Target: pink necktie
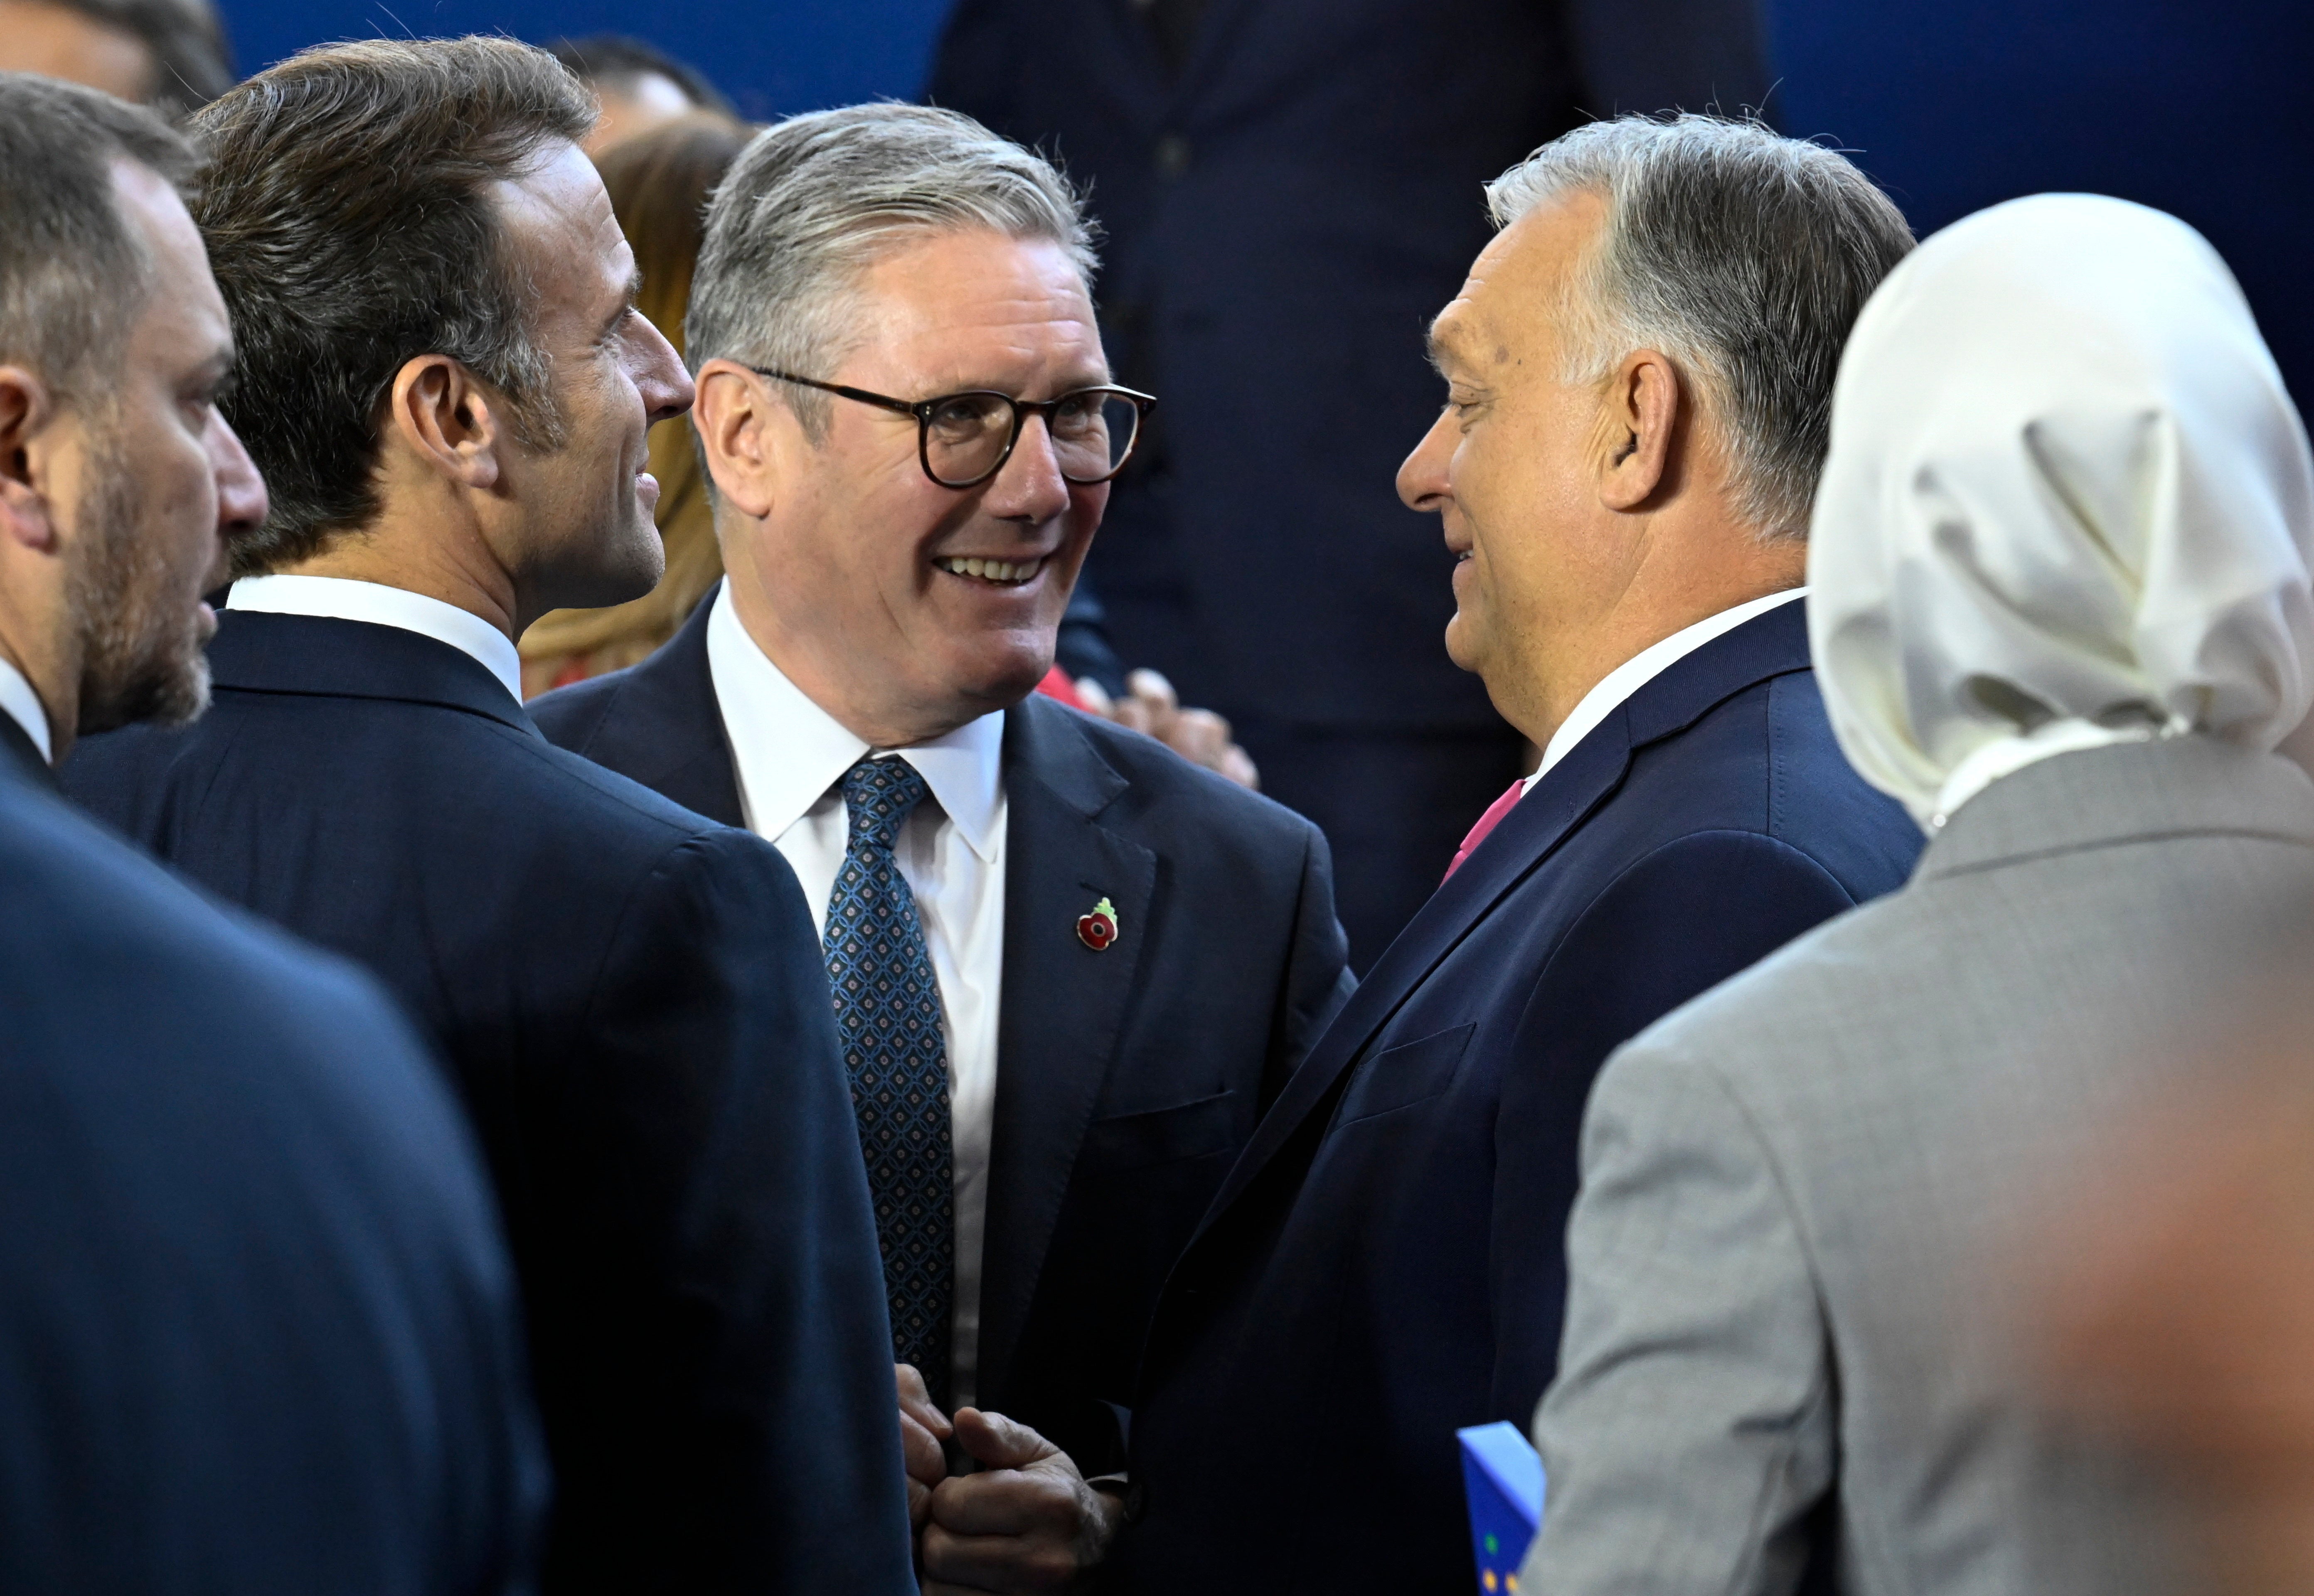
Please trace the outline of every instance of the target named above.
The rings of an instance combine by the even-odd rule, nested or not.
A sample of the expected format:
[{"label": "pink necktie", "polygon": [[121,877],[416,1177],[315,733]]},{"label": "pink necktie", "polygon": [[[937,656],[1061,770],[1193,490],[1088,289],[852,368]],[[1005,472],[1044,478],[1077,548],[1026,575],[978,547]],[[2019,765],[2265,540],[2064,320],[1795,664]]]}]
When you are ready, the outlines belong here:
[{"label": "pink necktie", "polygon": [[1516,781],[1487,808],[1465,837],[1445,872],[1445,879],[1450,877],[1524,795],[1524,781]]}]

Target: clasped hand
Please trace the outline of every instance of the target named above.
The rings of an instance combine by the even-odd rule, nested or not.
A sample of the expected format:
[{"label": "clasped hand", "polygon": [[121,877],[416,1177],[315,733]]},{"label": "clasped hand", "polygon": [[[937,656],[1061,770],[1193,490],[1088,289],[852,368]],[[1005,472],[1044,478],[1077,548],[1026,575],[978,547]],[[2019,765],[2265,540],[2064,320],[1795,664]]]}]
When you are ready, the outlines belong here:
[{"label": "clasped hand", "polygon": [[[949,1419],[932,1405],[919,1372],[908,1364],[896,1365],[909,1507],[925,1596],[960,1596],[964,1592],[997,1592],[1018,1596],[1072,1591],[1100,1561],[1122,1516],[1117,1495],[1086,1482],[1071,1459],[1038,1433],[1002,1415],[965,1406]],[[980,1466],[979,1472],[949,1477],[941,1442],[952,1436]]]}]

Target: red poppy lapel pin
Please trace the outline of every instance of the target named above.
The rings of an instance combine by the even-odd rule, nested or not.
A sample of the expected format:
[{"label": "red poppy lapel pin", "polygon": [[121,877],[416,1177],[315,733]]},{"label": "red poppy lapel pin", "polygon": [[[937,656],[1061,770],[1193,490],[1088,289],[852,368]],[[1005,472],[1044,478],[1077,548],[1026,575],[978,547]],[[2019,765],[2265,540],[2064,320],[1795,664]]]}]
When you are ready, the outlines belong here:
[{"label": "red poppy lapel pin", "polygon": [[1092,910],[1076,921],[1076,930],[1081,940],[1094,951],[1105,950],[1116,941],[1121,931],[1112,902],[1105,896],[1100,898]]}]

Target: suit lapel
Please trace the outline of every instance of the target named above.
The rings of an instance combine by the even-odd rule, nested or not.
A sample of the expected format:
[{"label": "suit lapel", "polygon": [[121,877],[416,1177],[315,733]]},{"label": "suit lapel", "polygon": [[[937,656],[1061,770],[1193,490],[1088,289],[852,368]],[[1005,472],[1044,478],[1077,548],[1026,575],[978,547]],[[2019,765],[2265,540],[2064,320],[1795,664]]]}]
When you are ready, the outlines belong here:
[{"label": "suit lapel", "polygon": [[1435,968],[1480,923],[1500,900],[1534,871],[1621,783],[1630,752],[1620,711],[1603,724],[1508,813],[1478,851],[1433,895],[1357,987],[1303,1066],[1295,1072],[1225,1180],[1198,1231],[1200,1237],[1312,1115],[1329,1101],[1346,1072]]},{"label": "suit lapel", "polygon": [[590,742],[578,750],[626,773],[685,808],[731,827],[745,828],[735,763],[715,691],[707,645],[708,623],[720,584],[703,597],[675,638],[626,674],[616,702]]},{"label": "suit lapel", "polygon": [[1437,889],[1362,983],[1261,1124],[1212,1204],[1197,1234],[1201,1239],[1313,1113],[1330,1101],[1341,1079],[1431,972],[1620,788],[1637,750],[1683,730],[1720,702],[1769,677],[1809,668],[1804,601],[1793,601],[1759,615],[1674,662],[1601,722],[1510,811],[1475,852]]},{"label": "suit lapel", "polygon": [[[982,1283],[978,1383],[984,1399],[1003,1389],[1077,1155],[1113,1055],[1147,940],[1156,872],[1155,853],[1100,824],[1099,816],[1129,784],[1100,757],[1072,710],[1034,696],[1007,713],[1003,764],[1008,810],[1005,921],[998,1064]],[[1104,896],[1114,905],[1120,933],[1114,944],[1098,952],[1080,939],[1075,923]]]}]

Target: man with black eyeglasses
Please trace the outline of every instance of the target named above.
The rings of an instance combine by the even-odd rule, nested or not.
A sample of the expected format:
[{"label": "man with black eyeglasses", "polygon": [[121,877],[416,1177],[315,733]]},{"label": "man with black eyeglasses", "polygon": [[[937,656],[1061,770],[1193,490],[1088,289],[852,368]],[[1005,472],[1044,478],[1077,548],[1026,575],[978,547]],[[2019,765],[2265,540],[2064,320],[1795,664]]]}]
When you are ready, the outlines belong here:
[{"label": "man with black eyeglasses", "polygon": [[[1087,1483],[1121,1465],[1135,1367],[1158,1288],[1232,1163],[1348,987],[1325,841],[1310,824],[1129,732],[1037,695],[1064,607],[1150,397],[1112,385],[1088,292],[1094,261],[1078,198],[1047,162],[954,113],[887,103],[799,117],[765,131],[744,152],[712,204],[685,332],[728,583],[652,661],[535,701],[546,734],[697,811],[769,837],[793,865],[819,918],[882,1244],[926,1589],[983,1586],[1029,1552],[1064,1566],[1091,1556],[1121,1514],[1121,1494]],[[938,1442],[980,1467],[951,1477]]]}]

